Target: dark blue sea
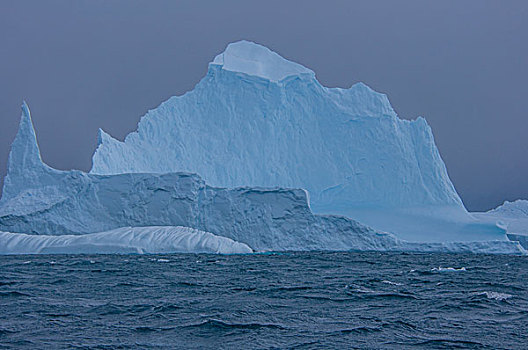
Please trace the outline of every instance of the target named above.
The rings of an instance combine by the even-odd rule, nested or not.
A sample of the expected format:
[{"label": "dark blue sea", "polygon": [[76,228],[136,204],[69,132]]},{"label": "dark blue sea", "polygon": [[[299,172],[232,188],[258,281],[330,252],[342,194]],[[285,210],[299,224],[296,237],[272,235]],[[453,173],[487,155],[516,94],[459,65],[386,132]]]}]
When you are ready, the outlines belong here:
[{"label": "dark blue sea", "polygon": [[356,253],[290,253],[235,256],[195,255],[92,255],[0,256],[0,348],[43,349],[440,349],[528,349],[528,257],[441,254]]}]

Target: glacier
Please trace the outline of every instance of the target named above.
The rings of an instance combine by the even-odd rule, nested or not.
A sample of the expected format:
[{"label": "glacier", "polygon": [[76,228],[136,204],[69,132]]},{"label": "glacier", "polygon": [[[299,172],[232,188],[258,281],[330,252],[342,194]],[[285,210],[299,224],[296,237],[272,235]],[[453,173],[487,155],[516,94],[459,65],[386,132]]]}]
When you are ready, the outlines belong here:
[{"label": "glacier", "polygon": [[449,177],[444,163],[435,144],[431,129],[423,117],[411,121],[400,119],[391,106],[386,95],[376,92],[363,83],[358,83],[347,89],[323,87],[317,80],[313,71],[283,58],[265,47],[248,41],[239,41],[231,44],[209,64],[208,72],[193,90],[181,96],[172,97],[142,117],[137,129],[120,142],[100,129],[98,146],[93,156],[91,174],[106,175],[126,173],[157,173],[186,172],[199,174],[211,186],[234,188],[239,186],[301,188],[308,190],[310,206],[315,213],[342,215],[353,218],[378,230],[394,233],[401,239],[418,242],[481,241],[506,239],[504,230],[494,224],[482,222],[467,212]]},{"label": "glacier", "polygon": [[308,192],[304,189],[251,187],[222,188],[208,185],[199,175],[185,172],[153,173],[128,173],[108,175],[97,175],[75,170],[62,171],[51,168],[42,161],[28,106],[24,102],[19,128],[9,154],[8,169],[0,202],[0,253],[9,254],[22,253],[35,254],[39,253],[170,252],[203,252],[238,253],[291,250],[347,250],[472,252],[514,254],[526,254],[520,243],[503,239],[474,242],[413,243],[402,240],[390,233],[378,231],[345,216],[314,214],[310,208]]},{"label": "glacier", "polygon": [[246,254],[254,252],[251,248],[242,243],[236,242],[230,239],[194,229],[185,227],[124,227],[104,232],[79,235],[33,235],[5,232],[0,232],[0,254],[128,254],[132,253],[141,254],[188,253],[233,254]]}]

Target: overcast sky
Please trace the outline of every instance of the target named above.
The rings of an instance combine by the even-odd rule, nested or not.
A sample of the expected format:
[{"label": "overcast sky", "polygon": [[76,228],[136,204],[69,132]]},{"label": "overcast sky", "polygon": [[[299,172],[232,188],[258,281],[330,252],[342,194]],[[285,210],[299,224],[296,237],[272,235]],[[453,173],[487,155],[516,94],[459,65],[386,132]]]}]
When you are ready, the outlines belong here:
[{"label": "overcast sky", "polygon": [[50,165],[57,168],[89,170],[99,127],[120,139],[135,128],[140,117],[169,97],[191,90],[206,72],[208,62],[230,42],[246,39],[265,45],[287,58],[311,68],[324,86],[348,87],[359,81],[387,94],[399,116],[408,120],[423,115],[432,127],[438,147],[457,190],[470,210],[486,210],[508,200],[528,197],[528,1],[392,1],[180,1],[130,0],[48,1],[0,0],[0,176],[4,177],[9,148],[18,127],[21,100],[26,99],[31,109],[43,158]]}]

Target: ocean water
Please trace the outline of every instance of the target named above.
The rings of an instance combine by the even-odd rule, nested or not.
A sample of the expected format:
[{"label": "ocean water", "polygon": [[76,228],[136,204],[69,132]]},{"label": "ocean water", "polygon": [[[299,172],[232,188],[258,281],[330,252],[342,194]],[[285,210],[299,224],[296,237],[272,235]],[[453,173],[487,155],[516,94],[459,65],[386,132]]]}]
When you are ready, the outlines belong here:
[{"label": "ocean water", "polygon": [[528,349],[528,261],[527,257],[447,254],[343,253],[320,252],[227,256],[182,254],[168,255],[0,256],[0,348],[45,349],[302,349]]}]

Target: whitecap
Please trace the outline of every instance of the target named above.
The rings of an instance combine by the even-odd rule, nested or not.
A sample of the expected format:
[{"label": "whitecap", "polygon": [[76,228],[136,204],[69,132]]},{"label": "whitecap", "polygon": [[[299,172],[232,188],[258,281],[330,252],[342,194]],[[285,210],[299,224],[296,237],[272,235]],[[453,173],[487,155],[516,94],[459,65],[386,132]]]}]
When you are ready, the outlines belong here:
[{"label": "whitecap", "polygon": [[360,286],[360,287],[353,289],[354,292],[361,293],[377,293],[377,291],[373,290],[363,287]]},{"label": "whitecap", "polygon": [[513,295],[505,293],[496,292],[492,291],[485,291],[483,292],[477,293],[477,295],[484,295],[489,299],[493,299],[498,301],[502,301],[513,297]]},{"label": "whitecap", "polygon": [[450,267],[439,267],[437,268],[432,268],[431,271],[446,272],[454,272],[467,271],[465,267],[458,268]]},{"label": "whitecap", "polygon": [[387,280],[383,280],[382,283],[389,284],[389,285],[402,286],[402,283],[394,282]]}]

